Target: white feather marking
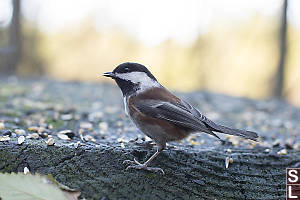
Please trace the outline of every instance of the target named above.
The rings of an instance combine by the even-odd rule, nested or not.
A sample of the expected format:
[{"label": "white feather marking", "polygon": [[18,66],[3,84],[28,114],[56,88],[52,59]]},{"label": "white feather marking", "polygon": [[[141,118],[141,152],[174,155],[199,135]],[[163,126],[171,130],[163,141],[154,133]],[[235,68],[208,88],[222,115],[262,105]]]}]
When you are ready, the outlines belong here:
[{"label": "white feather marking", "polygon": [[127,104],[128,97],[124,96],[123,100],[124,100],[125,113],[128,117],[129,116],[128,107],[128,102]]},{"label": "white feather marking", "polygon": [[138,92],[142,92],[150,88],[155,87],[160,87],[161,85],[156,81],[152,79],[144,72],[132,72],[128,73],[117,73],[116,76],[122,79],[130,81],[135,84],[137,84],[139,85],[139,89]]}]

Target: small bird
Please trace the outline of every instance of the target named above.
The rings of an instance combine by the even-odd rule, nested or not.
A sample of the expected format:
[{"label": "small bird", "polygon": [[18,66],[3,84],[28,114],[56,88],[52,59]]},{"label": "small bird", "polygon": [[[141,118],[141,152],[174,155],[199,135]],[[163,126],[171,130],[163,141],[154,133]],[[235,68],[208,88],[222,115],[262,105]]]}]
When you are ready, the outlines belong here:
[{"label": "small bird", "polygon": [[152,171],[161,171],[164,175],[164,172],[161,168],[149,167],[150,162],[162,151],[165,149],[167,142],[180,140],[195,132],[203,132],[214,136],[221,140],[214,132],[224,133],[231,135],[240,136],[257,142],[258,137],[257,133],[250,131],[231,128],[217,124],[199,112],[200,111],[185,101],[177,97],[161,85],[148,69],[143,65],[136,63],[127,62],[117,66],[112,72],[103,73],[103,76],[109,77],[115,80],[115,81],[121,90],[124,98],[125,112],[136,126],[140,130],[157,143],[157,151],[143,164],[134,159],[134,161],[126,160],[123,162],[126,164],[131,164],[125,169],[142,169]]}]

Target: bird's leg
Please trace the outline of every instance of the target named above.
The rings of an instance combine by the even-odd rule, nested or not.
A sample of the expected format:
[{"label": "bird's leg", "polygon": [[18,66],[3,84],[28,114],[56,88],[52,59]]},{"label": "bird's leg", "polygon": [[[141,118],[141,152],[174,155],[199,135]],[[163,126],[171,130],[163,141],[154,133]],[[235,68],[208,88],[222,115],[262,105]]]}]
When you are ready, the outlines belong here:
[{"label": "bird's leg", "polygon": [[155,153],[144,163],[143,164],[139,162],[134,158],[134,161],[128,160],[126,160],[122,163],[125,164],[130,164],[126,169],[126,170],[131,169],[143,169],[145,170],[157,172],[160,171],[163,173],[161,174],[165,174],[163,170],[160,168],[153,167],[149,167],[147,166],[151,163],[150,162],[165,148],[159,147]]},{"label": "bird's leg", "polygon": [[138,146],[140,146],[148,148],[152,148],[155,144],[154,145],[153,141],[146,141],[140,142],[134,141],[133,143]]}]

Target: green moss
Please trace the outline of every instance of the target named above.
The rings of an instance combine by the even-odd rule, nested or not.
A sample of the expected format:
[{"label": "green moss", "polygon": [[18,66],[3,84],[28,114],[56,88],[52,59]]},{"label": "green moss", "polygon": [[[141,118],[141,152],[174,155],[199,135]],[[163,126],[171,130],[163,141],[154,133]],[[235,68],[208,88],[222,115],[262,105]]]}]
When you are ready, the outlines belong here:
[{"label": "green moss", "polygon": [[3,95],[0,95],[0,101],[5,102],[3,101],[7,101],[8,97]]},{"label": "green moss", "polygon": [[0,111],[1,114],[9,117],[20,117],[21,115],[22,114],[18,111],[9,110],[5,110],[1,112]]},{"label": "green moss", "polygon": [[18,85],[3,84],[0,89],[0,93],[6,95],[6,94],[9,95],[22,95],[26,93],[26,88],[24,86]]},{"label": "green moss", "polygon": [[54,129],[57,129],[63,126],[64,125],[64,121],[62,120],[55,120],[52,118],[48,118],[46,121],[47,124],[52,124]]},{"label": "green moss", "polygon": [[147,178],[152,180],[153,179],[157,176],[157,175],[153,173],[149,173],[148,175],[147,173]]},{"label": "green moss", "polygon": [[0,172],[13,172],[15,171],[17,167],[17,163],[13,154],[11,154],[4,149],[5,150],[0,151],[0,168],[1,168]]},{"label": "green moss", "polygon": [[20,108],[20,110],[24,112],[34,109],[33,107],[26,105],[22,105]]}]

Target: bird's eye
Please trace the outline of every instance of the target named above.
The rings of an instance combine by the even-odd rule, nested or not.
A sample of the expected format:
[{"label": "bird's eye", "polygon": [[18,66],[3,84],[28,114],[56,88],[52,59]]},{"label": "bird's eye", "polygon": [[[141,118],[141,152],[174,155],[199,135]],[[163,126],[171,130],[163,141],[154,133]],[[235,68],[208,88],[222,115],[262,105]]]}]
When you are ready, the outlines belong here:
[{"label": "bird's eye", "polygon": [[125,73],[126,72],[129,72],[129,68],[125,67],[127,68],[124,68]]}]

